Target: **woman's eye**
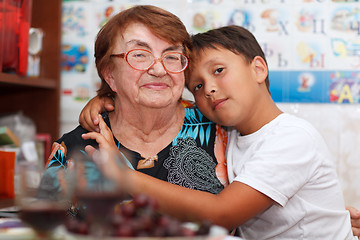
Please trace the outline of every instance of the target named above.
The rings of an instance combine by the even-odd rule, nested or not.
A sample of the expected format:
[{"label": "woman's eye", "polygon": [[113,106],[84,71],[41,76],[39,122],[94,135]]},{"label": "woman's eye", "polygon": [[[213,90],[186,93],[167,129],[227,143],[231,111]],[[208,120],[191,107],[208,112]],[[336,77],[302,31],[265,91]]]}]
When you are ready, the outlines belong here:
[{"label": "woman's eye", "polygon": [[202,84],[199,84],[194,87],[194,91],[195,91],[199,90],[202,86]]},{"label": "woman's eye", "polygon": [[173,54],[169,54],[167,55],[166,55],[164,59],[166,60],[173,61],[179,61],[180,60],[180,56],[179,58],[178,55]]},{"label": "woman's eye", "polygon": [[136,58],[143,58],[146,56],[143,54],[135,54],[131,57]]},{"label": "woman's eye", "polygon": [[224,68],[218,68],[215,70],[215,74],[218,74],[222,72]]}]

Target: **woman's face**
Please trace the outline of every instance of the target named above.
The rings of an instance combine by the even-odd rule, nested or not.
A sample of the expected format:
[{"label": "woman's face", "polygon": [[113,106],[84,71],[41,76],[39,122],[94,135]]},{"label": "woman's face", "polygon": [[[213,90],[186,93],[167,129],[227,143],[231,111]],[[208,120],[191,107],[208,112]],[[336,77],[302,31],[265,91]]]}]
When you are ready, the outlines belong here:
[{"label": "woman's face", "polygon": [[[150,108],[163,108],[175,103],[179,100],[182,94],[184,86],[184,72],[175,74],[167,73],[160,61],[157,61],[152,67],[147,70],[137,70],[128,65],[125,59],[115,57],[111,59],[114,61],[114,69],[105,74],[105,78],[112,90],[116,93],[120,103],[135,105],[139,105]],[[157,59],[163,55],[168,52],[174,51],[183,53],[183,49],[180,43],[176,45],[171,44],[155,36],[145,25],[138,23],[134,23],[129,25],[122,36],[119,34],[116,39],[114,49],[111,54],[116,54],[125,53],[134,49],[144,49],[150,51]]]}]

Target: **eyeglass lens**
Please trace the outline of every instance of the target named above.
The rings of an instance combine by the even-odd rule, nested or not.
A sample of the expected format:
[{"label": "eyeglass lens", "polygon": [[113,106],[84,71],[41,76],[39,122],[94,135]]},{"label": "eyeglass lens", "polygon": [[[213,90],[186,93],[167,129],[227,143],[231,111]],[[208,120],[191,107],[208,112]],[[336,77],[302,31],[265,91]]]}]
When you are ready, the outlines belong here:
[{"label": "eyeglass lens", "polygon": [[[141,50],[131,50],[127,55],[126,59],[129,64],[134,68],[140,70],[145,70],[149,68],[154,62],[155,58],[152,53],[147,51]],[[179,53],[172,52],[168,53],[167,53],[161,57],[161,61],[166,70],[172,72],[179,72],[183,71],[186,67],[188,63],[187,58],[183,55]]]}]

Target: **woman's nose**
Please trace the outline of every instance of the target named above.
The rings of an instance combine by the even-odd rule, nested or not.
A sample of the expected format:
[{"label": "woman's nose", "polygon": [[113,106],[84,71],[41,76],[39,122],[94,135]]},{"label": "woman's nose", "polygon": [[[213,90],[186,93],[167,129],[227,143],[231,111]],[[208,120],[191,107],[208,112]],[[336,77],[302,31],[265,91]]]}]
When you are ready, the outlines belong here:
[{"label": "woman's nose", "polygon": [[158,76],[163,76],[167,74],[167,72],[165,68],[160,59],[155,59],[153,64],[152,65],[149,69],[148,72],[153,75]]}]

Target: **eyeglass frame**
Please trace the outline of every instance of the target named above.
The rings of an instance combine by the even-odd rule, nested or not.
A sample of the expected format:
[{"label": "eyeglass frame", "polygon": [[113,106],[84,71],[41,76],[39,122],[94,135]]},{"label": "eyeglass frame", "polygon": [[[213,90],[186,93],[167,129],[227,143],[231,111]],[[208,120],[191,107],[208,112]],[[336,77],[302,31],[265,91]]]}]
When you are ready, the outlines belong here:
[{"label": "eyeglass frame", "polygon": [[[132,49],[127,52],[123,53],[115,54],[111,54],[110,57],[116,57],[124,59],[130,67],[136,70],[141,71],[145,71],[149,70],[152,66],[154,66],[157,61],[159,61],[162,65],[166,71],[166,72],[175,74],[178,73],[184,72],[189,65],[189,59],[185,54],[178,52],[167,52],[160,57],[158,58],[156,58],[152,52],[148,50],[144,49]],[[144,51],[149,53],[153,56],[154,60],[147,69],[138,69],[134,67],[128,62],[127,58],[129,53],[134,51],[138,50]],[[186,61],[186,65],[182,70],[178,72],[170,71],[166,68],[163,62],[163,57],[168,54],[172,54],[170,53],[176,53],[181,55],[185,57]]]}]

